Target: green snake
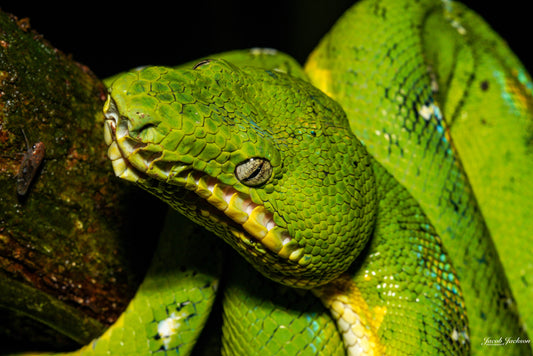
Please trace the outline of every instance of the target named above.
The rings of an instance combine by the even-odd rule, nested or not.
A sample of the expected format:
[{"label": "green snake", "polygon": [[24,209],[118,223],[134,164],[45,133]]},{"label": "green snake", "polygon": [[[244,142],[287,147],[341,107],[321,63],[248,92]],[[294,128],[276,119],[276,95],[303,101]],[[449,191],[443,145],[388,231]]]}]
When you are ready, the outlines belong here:
[{"label": "green snake", "polygon": [[[221,349],[222,355],[279,354],[294,355],[467,354],[471,353],[532,354],[525,326],[533,326],[531,235],[533,218],[532,159],[532,83],[526,71],[500,38],[478,16],[460,4],[446,1],[361,1],[347,11],[311,54],[303,70],[291,57],[273,50],[259,49],[218,54],[178,68],[146,67],[110,78],[104,128],[108,152],[116,175],[153,193],[208,232],[171,211],[149,272],[127,310],[105,334],[80,350],[81,354],[141,354],[184,355]],[[238,254],[227,250],[212,233],[231,246]]]}]

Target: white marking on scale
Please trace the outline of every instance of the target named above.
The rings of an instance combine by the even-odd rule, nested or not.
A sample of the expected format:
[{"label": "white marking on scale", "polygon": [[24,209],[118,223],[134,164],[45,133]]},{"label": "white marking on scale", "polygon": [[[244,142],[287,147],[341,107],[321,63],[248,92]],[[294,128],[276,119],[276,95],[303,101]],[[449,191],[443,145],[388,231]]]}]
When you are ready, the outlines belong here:
[{"label": "white marking on scale", "polygon": [[165,348],[167,350],[171,340],[170,341],[171,336],[175,335],[182,324],[182,320],[183,320],[187,317],[187,313],[183,312],[179,314],[173,313],[167,318],[163,320],[158,323],[158,333],[162,340]]}]

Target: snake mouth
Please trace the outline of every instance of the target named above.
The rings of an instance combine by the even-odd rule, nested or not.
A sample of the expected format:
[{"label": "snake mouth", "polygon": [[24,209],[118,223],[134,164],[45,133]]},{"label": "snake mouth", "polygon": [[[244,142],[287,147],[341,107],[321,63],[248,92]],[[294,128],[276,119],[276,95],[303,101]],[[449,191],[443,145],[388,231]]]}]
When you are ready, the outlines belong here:
[{"label": "snake mouth", "polygon": [[[104,107],[104,137],[108,150],[107,154],[112,163],[115,175],[126,180],[143,185],[142,182],[151,179],[162,181],[172,178],[173,185],[195,193],[200,197],[200,201],[206,202],[210,209],[198,208],[199,213],[205,217],[215,217],[225,216],[229,223],[231,233],[247,246],[252,245],[254,240],[278,256],[305,266],[310,260],[304,253],[304,249],[294,240],[286,229],[278,226],[274,221],[273,214],[262,205],[254,203],[249,195],[238,191],[234,188],[203,172],[188,168],[174,170],[175,163],[160,161],[161,154],[144,154],[142,161],[136,160],[132,162],[131,157],[141,152],[148,144],[133,141],[130,137],[127,120],[122,118],[113,100],[109,97]],[[159,168],[157,177],[151,177],[149,170],[154,165]],[[262,251],[255,246],[254,251]]]}]

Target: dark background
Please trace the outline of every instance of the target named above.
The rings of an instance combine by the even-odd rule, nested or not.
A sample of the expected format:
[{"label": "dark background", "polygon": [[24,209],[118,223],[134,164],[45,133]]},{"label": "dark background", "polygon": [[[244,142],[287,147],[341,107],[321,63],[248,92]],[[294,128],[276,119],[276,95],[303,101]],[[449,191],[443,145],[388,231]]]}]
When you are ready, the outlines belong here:
[{"label": "dark background", "polygon": [[[36,2],[30,6],[22,1],[0,4],[0,8],[21,18],[29,16],[31,26],[63,52],[71,54],[75,60],[86,65],[102,78],[133,67],[150,64],[174,65],[216,52],[253,47],[267,47],[279,49],[292,55],[302,63],[321,38],[345,10],[353,4],[355,0],[292,0],[288,1],[274,0],[256,2],[237,0],[192,0],[187,2],[179,1],[168,2],[164,5],[155,1],[141,1],[134,5],[118,5],[109,1],[81,2]],[[528,2],[511,1],[503,2],[485,2],[463,1],[482,15],[507,41],[531,72],[533,67],[533,56],[528,53],[531,45],[531,17]]]}]

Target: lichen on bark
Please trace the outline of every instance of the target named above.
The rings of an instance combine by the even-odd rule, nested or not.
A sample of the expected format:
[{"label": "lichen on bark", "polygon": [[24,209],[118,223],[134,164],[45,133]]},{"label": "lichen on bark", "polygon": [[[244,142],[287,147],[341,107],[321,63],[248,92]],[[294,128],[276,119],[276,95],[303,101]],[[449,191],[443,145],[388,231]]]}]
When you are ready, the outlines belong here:
[{"label": "lichen on bark", "polygon": [[[158,217],[162,222],[164,206],[142,192],[119,181],[114,175],[107,159],[102,130],[103,117],[101,111],[106,95],[106,87],[90,70],[55,48],[30,28],[29,21],[0,12],[0,289],[0,342],[17,344],[20,339],[30,346],[32,340],[40,346],[61,343],[66,348],[90,341],[116,319],[132,296],[149,262],[150,252],[158,236]],[[29,165],[35,172],[24,195],[17,194],[17,184],[21,184],[20,165],[31,156],[32,145],[40,141],[45,149],[44,159],[37,167]],[[149,224],[143,224],[142,216],[148,211],[162,212]]]}]

